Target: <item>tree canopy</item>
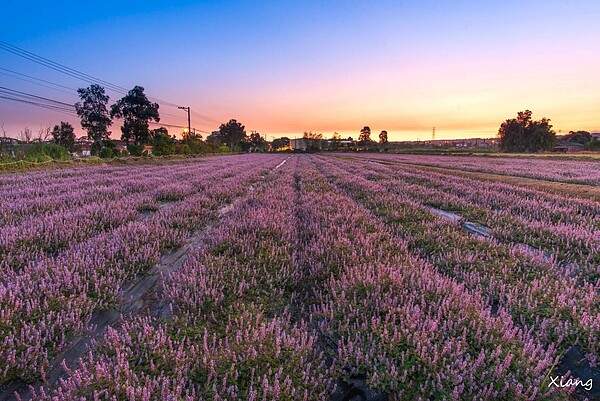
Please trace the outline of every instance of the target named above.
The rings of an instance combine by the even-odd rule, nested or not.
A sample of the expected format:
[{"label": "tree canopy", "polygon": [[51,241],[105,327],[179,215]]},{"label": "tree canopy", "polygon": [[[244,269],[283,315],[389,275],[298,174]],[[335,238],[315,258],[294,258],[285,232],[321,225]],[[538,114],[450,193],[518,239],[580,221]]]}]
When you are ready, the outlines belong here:
[{"label": "tree canopy", "polygon": [[286,148],[289,147],[290,142],[289,138],[285,137],[281,137],[283,138],[278,138],[273,140],[272,143],[272,148],[273,150],[277,150],[282,148]]},{"label": "tree canopy", "polygon": [[110,133],[107,128],[113,123],[107,109],[107,105],[109,97],[101,85],[93,84],[87,88],[79,88],[77,91],[81,100],[75,104],[76,111],[81,120],[81,127],[86,130],[90,139],[94,141],[97,146],[102,146],[102,140],[109,138]]},{"label": "tree canopy", "polygon": [[552,149],[556,142],[556,135],[551,129],[550,120],[546,118],[536,121],[532,120],[532,112],[528,110],[517,113],[517,118],[508,119],[500,125],[498,134],[500,142],[500,149],[506,152],[535,152]]},{"label": "tree canopy", "polygon": [[371,141],[370,137],[371,133],[371,130],[369,126],[365,126],[361,129],[360,134],[358,140],[358,142],[364,143],[369,142]]},{"label": "tree canopy", "polygon": [[220,125],[219,131],[219,139],[224,143],[228,145],[231,150],[240,145],[241,142],[246,138],[246,134],[245,127],[241,123],[234,119],[231,119],[228,123]]},{"label": "tree canopy", "polygon": [[150,102],[144,93],[144,88],[136,85],[129,93],[119,100],[111,106],[110,117],[124,118],[123,126],[121,127],[122,135],[121,139],[128,143],[132,140],[136,146],[146,143],[150,138],[149,121],[160,122],[159,110],[159,104]]},{"label": "tree canopy", "polygon": [[592,135],[587,131],[571,131],[566,135],[564,139],[568,141],[571,141],[580,143],[585,145],[586,144],[592,141]]},{"label": "tree canopy", "polygon": [[67,122],[61,122],[60,125],[55,125],[51,133],[53,140],[53,142],[69,150],[73,150],[75,143],[75,135],[73,126]]},{"label": "tree canopy", "polygon": [[382,144],[384,144],[388,142],[388,134],[386,130],[382,130],[380,134],[379,135],[379,142]]},{"label": "tree canopy", "polygon": [[176,149],[176,144],[175,137],[170,136],[167,129],[163,127],[159,127],[159,128],[152,130],[151,133],[153,149],[153,154],[157,156],[162,156],[174,154]]}]

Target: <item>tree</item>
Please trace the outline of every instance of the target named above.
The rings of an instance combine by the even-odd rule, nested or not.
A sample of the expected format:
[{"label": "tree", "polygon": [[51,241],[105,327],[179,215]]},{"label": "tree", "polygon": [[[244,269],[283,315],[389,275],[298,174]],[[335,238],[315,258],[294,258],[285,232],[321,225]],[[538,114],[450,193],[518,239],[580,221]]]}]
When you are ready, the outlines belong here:
[{"label": "tree", "polygon": [[223,139],[221,136],[220,131],[216,131],[207,136],[206,142],[211,145],[216,146],[221,146],[224,144]]},{"label": "tree", "polygon": [[533,121],[531,117],[533,112],[526,110],[523,112],[519,112],[516,119],[508,119],[502,123],[499,129],[498,135],[500,142],[500,149],[507,152],[536,152],[544,150],[551,150],[554,146],[556,142],[556,134],[551,130],[550,119],[544,118],[539,121]]},{"label": "tree", "polygon": [[51,130],[50,126],[42,127],[42,125],[38,131],[37,135],[34,140],[35,141],[40,143],[47,142],[51,135]]},{"label": "tree", "polygon": [[107,105],[109,98],[102,86],[94,84],[86,88],[79,88],[77,91],[81,100],[75,104],[76,111],[81,120],[81,127],[86,130],[90,139],[94,141],[94,144],[97,150],[102,147],[102,140],[108,139],[110,134],[108,127],[113,124],[107,109]]},{"label": "tree", "polygon": [[24,142],[29,143],[30,142],[32,138],[32,134],[33,134],[30,128],[29,127],[25,127],[20,133],[20,140]]},{"label": "tree", "polygon": [[341,135],[339,133],[335,132],[332,135],[331,141],[332,140],[337,141],[341,140]]},{"label": "tree", "polygon": [[151,131],[152,142],[153,148],[153,154],[157,156],[161,156],[174,154],[176,149],[176,145],[175,138],[170,136],[167,129],[163,127],[161,127]]},{"label": "tree", "polygon": [[388,143],[388,134],[386,130],[382,130],[380,134],[379,135],[379,143],[382,144]]},{"label": "tree", "polygon": [[248,139],[254,150],[260,149],[264,151],[267,147],[267,143],[266,139],[257,132],[256,131],[252,131]]},{"label": "tree", "polygon": [[61,122],[60,125],[55,125],[51,133],[53,138],[53,142],[59,145],[64,147],[69,150],[73,150],[75,145],[75,139],[76,139],[73,126],[67,122]]},{"label": "tree", "polygon": [[324,137],[323,136],[322,133],[314,133],[310,131],[306,132],[306,130],[303,134],[303,138],[309,139],[320,140]]},{"label": "tree", "polygon": [[128,143],[133,140],[135,146],[139,146],[147,143],[150,138],[149,121],[160,122],[159,110],[159,104],[150,102],[144,93],[144,88],[136,85],[129,93],[119,100],[111,106],[110,117],[124,118],[123,126],[121,127],[122,135],[121,139]]},{"label": "tree", "polygon": [[369,142],[371,141],[370,137],[371,133],[371,130],[369,126],[365,126],[361,129],[360,134],[358,140],[358,142],[364,143]]},{"label": "tree", "polygon": [[228,123],[221,125],[219,129],[220,136],[223,143],[227,144],[231,150],[238,146],[246,137],[245,127],[235,119],[231,119]]},{"label": "tree", "polygon": [[281,137],[283,138],[278,138],[273,140],[272,143],[272,149],[275,150],[284,149],[289,147],[290,142],[289,138],[285,137]]},{"label": "tree", "polygon": [[579,143],[584,144],[584,145],[592,141],[592,136],[589,132],[585,131],[570,131],[568,135],[566,135],[564,139],[568,141],[571,141]]}]

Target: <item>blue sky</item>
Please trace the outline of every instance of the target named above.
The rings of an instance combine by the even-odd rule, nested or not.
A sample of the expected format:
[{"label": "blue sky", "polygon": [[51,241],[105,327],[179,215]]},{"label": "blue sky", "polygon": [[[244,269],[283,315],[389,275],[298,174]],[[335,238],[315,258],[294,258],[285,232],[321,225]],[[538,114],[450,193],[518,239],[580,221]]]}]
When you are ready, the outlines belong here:
[{"label": "blue sky", "polygon": [[[434,124],[439,137],[493,136],[501,122],[528,107],[536,118],[550,117],[558,130],[584,129],[600,131],[600,73],[600,34],[595,26],[600,14],[600,1],[512,1],[498,2],[462,1],[367,2],[361,1],[294,2],[288,1],[258,2],[222,1],[218,2],[158,1],[98,2],[3,2],[0,11],[5,18],[0,28],[1,40],[123,87],[144,86],[149,95],[187,106],[220,122],[236,117],[248,127],[271,136],[300,134],[305,130],[357,134],[364,124],[376,131],[387,129],[392,139],[427,139]],[[0,121],[13,133],[26,125],[33,129],[67,119],[77,126],[77,119],[36,108],[0,100]],[[0,50],[0,66],[75,88],[86,84]],[[0,75],[0,85],[72,103],[76,96]],[[183,125],[186,117],[175,109],[163,104],[164,122]],[[219,125],[198,118],[192,124],[209,131]],[[109,92],[113,102],[121,95]]]}]

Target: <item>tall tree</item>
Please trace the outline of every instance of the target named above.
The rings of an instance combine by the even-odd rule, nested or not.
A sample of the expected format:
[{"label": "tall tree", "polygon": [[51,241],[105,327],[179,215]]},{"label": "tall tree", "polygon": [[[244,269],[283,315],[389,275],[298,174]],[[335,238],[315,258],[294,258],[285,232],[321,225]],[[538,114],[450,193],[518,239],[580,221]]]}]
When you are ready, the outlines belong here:
[{"label": "tall tree", "polygon": [[123,118],[124,122],[121,128],[122,134],[122,139],[127,143],[133,141],[135,146],[139,146],[147,143],[150,138],[149,121],[160,122],[159,110],[159,104],[150,102],[144,93],[144,88],[136,85],[129,93],[112,105],[110,115],[113,118]]},{"label": "tall tree", "polygon": [[364,143],[369,142],[371,141],[370,137],[371,133],[371,130],[369,126],[365,126],[361,129],[358,141]]},{"label": "tall tree", "polygon": [[107,105],[109,97],[101,85],[93,84],[87,88],[79,88],[77,91],[80,97],[81,101],[75,104],[76,111],[81,120],[81,127],[86,130],[90,139],[94,141],[96,148],[102,148],[102,140],[109,138],[110,133],[107,128],[113,123],[107,109]]},{"label": "tall tree", "polygon": [[379,142],[380,144],[384,144],[388,142],[388,134],[386,130],[382,130],[380,134],[379,135]]},{"label": "tall tree", "polygon": [[517,118],[509,119],[502,123],[499,129],[498,135],[500,142],[500,149],[507,152],[536,152],[544,150],[551,150],[554,146],[556,142],[556,135],[551,129],[550,120],[546,118],[536,121],[532,120],[532,113],[529,109],[517,114]]},{"label": "tall tree", "polygon": [[220,136],[223,142],[227,144],[232,150],[237,146],[246,138],[246,134],[245,127],[235,119],[231,119],[228,123],[221,125],[219,129]]},{"label": "tall tree", "polygon": [[76,139],[73,126],[67,122],[61,122],[60,125],[55,125],[51,133],[54,143],[55,143],[69,150],[73,149],[75,145],[75,139]]},{"label": "tall tree", "polygon": [[331,141],[332,140],[341,140],[341,136],[338,132],[334,132],[332,135]]}]

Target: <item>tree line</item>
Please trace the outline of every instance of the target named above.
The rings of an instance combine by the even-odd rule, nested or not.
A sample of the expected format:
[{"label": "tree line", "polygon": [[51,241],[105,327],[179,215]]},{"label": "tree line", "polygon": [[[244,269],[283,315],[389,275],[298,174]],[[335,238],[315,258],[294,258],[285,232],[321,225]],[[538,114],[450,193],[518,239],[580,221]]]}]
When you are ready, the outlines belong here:
[{"label": "tree line", "polygon": [[[144,88],[137,85],[124,96],[109,107],[109,97],[102,86],[95,84],[77,90],[80,100],[75,105],[75,110],[80,119],[81,127],[87,132],[87,136],[92,143],[90,153],[104,157],[120,155],[110,137],[111,133],[109,130],[115,118],[124,120],[121,127],[121,140],[126,143],[128,155],[142,155],[145,147],[150,144],[153,148],[152,153],[156,155],[218,153],[236,151],[267,151],[268,144],[264,137],[255,131],[247,134],[244,125],[234,119],[221,125],[218,132],[211,134],[204,140],[200,133],[184,131],[180,141],[164,127],[150,129],[150,123],[160,123],[159,104],[149,100],[144,92]],[[52,130],[53,142],[70,150],[74,150],[76,141],[73,125],[62,122]]]},{"label": "tree line", "polygon": [[[499,145],[500,150],[505,152],[522,153],[533,153],[543,151],[550,151],[554,149],[559,141],[550,123],[550,119],[544,117],[540,121],[533,120],[531,110],[526,110],[517,113],[517,118],[508,119],[502,123],[498,131]],[[566,143],[577,143],[583,145],[585,150],[600,150],[600,142],[587,131],[570,131],[569,134],[563,136],[561,140]]]}]

